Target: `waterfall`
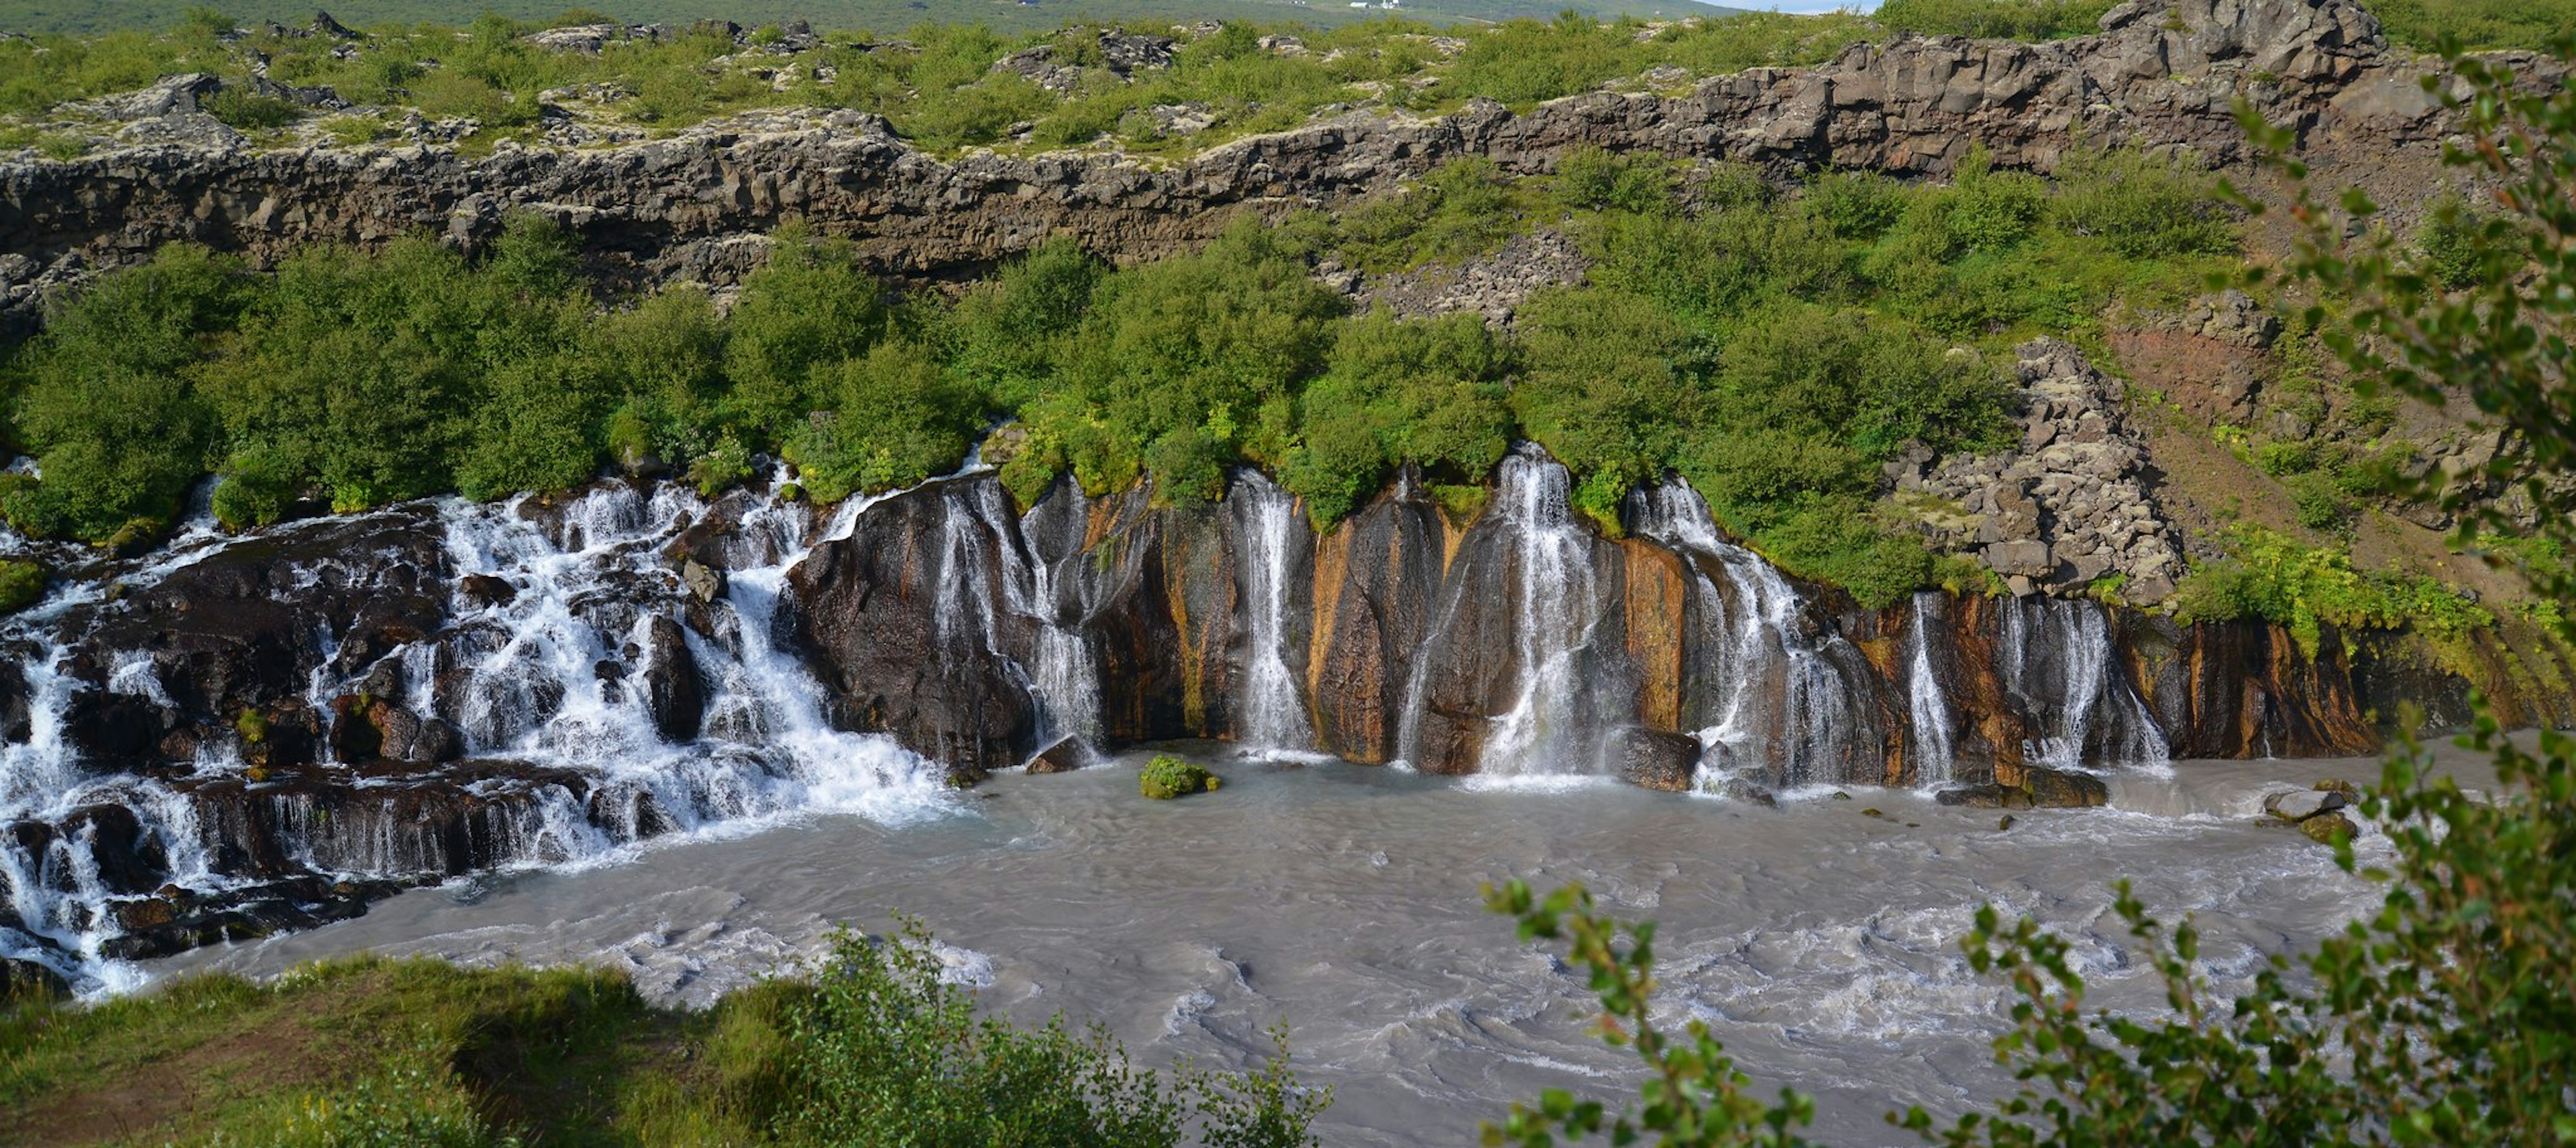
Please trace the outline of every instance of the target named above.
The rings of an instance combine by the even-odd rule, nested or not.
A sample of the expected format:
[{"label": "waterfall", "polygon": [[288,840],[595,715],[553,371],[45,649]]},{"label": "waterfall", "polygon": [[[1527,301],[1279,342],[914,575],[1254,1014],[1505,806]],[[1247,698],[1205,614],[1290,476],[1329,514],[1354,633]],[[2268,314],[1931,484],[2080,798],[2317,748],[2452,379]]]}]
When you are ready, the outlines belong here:
[{"label": "waterfall", "polygon": [[1908,705],[1913,747],[1917,755],[1916,784],[1933,787],[1955,779],[1954,721],[1930,654],[1930,631],[1944,596],[1925,590],[1914,595],[1912,624],[1908,631]]},{"label": "waterfall", "polygon": [[1517,674],[1511,706],[1492,720],[1479,760],[1479,772],[1506,777],[1579,773],[1586,758],[1573,743],[1580,732],[1577,706],[1584,688],[1578,660],[1589,645],[1599,617],[1588,535],[1572,522],[1569,472],[1534,447],[1523,444],[1501,463],[1492,511],[1509,534],[1514,577],[1510,578]]},{"label": "waterfall", "polygon": [[[42,962],[90,992],[128,976],[101,949],[118,931],[109,905],[153,887],[119,889],[102,867],[103,807],[127,815],[154,860],[151,877],[212,897],[276,879],[245,868],[244,845],[284,834],[282,863],[334,879],[433,879],[464,868],[578,865],[610,858],[647,833],[704,831],[793,816],[839,812],[896,824],[953,809],[939,768],[882,735],[837,731],[824,718],[825,687],[772,637],[782,586],[818,540],[846,536],[870,500],[852,499],[817,533],[807,509],[738,491],[719,507],[674,484],[646,490],[609,482],[551,508],[526,497],[499,505],[437,500],[426,525],[449,569],[447,625],[364,664],[346,664],[327,624],[308,642],[315,667],[301,692],[320,714],[349,694],[399,704],[417,723],[453,726],[454,763],[416,762],[385,778],[322,764],[320,787],[266,779],[246,766],[228,739],[206,744],[193,762],[145,776],[102,774],[66,739],[65,720],[86,687],[67,670],[73,650],[125,606],[103,599],[104,580],[72,583],[0,627],[26,685],[26,737],[0,747],[0,956]],[[122,573],[129,592],[226,550],[353,523],[418,521],[418,504],[356,519],[319,519],[231,539],[207,535]],[[735,558],[720,596],[697,601],[664,556],[686,530],[722,512],[735,516],[723,544]],[[97,651],[113,692],[166,702],[169,695],[146,650]],[[692,699],[697,717],[675,736],[655,689]],[[297,581],[351,577],[337,555],[290,572]]]},{"label": "waterfall", "polygon": [[1826,651],[1846,640],[1828,631],[1818,641],[1801,616],[1805,606],[1794,588],[1768,561],[1720,536],[1706,503],[1685,482],[1677,479],[1632,493],[1629,510],[1636,532],[1684,554],[1712,560],[1727,584],[1721,588],[1701,562],[1687,561],[1694,601],[1715,632],[1714,669],[1692,709],[1704,723],[1696,734],[1709,753],[1707,772],[1759,769],[1788,785],[1835,781],[1853,735],[1851,701],[1855,689]]},{"label": "waterfall", "polygon": [[1076,483],[1061,483],[1050,497],[1069,500],[1062,508],[1032,507],[1013,528],[998,485],[982,484],[975,508],[980,520],[1002,540],[1004,600],[1012,611],[1032,623],[1033,644],[1027,672],[1043,718],[1039,742],[1041,750],[1063,738],[1072,737],[1088,749],[1096,747],[1102,736],[1101,705],[1096,659],[1082,628],[1092,608],[1081,572],[1089,560],[1076,533],[1069,553],[1052,558],[1021,547],[1038,515],[1050,509],[1087,522],[1091,504]]},{"label": "waterfall", "polygon": [[2057,769],[2082,769],[2089,761],[2109,765],[2157,765],[2168,761],[2169,747],[2155,719],[2118,666],[2103,608],[2092,602],[2032,596],[2012,599],[2003,605],[2003,632],[2000,653],[2003,684],[2020,700],[2036,735],[2025,751],[2032,764]]},{"label": "waterfall", "polygon": [[1295,531],[1301,530],[1294,497],[1253,470],[1237,474],[1231,495],[1241,525],[1240,598],[1245,630],[1244,679],[1240,697],[1239,740],[1250,749],[1303,751],[1312,746],[1313,734],[1297,675],[1288,661],[1290,595],[1292,591],[1291,546]]}]

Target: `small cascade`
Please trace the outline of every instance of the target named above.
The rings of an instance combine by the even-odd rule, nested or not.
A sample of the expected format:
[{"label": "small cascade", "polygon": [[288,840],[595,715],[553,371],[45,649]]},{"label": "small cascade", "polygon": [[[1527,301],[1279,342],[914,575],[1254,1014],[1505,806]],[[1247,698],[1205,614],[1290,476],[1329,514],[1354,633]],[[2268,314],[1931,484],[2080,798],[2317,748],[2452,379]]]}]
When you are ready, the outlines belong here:
[{"label": "small cascade", "polygon": [[1600,620],[1600,601],[1592,581],[1592,538],[1575,524],[1570,475],[1533,445],[1521,445],[1502,461],[1491,510],[1508,535],[1515,670],[1510,706],[1493,718],[1475,769],[1495,777],[1539,777],[1581,772],[1591,756],[1576,742],[1582,734],[1582,657]]},{"label": "small cascade", "polygon": [[1835,644],[1849,645],[1839,635],[1827,632],[1818,643],[1801,616],[1804,605],[1793,586],[1761,556],[1722,538],[1703,499],[1685,483],[1677,479],[1632,494],[1629,511],[1636,532],[1687,555],[1712,560],[1726,585],[1720,586],[1701,561],[1688,563],[1695,606],[1716,640],[1707,643],[1715,664],[1698,696],[1686,700],[1689,715],[1703,723],[1697,734],[1716,768],[1728,773],[1759,769],[1773,782],[1792,785],[1841,780],[1841,764],[1852,756],[1854,686],[1827,652]]},{"label": "small cascade", "polygon": [[2103,608],[2093,602],[2033,596],[2012,599],[2002,607],[2003,631],[1999,653],[2003,683],[2021,703],[2036,733],[2025,752],[2032,764],[2060,770],[2096,765],[2158,765],[2168,761],[2169,746],[2154,717],[2118,665]]},{"label": "small cascade", "polygon": [[1908,655],[1908,707],[1913,749],[1917,756],[1914,774],[1918,786],[1938,786],[1955,780],[1955,730],[1953,716],[1931,656],[1930,628],[1938,618],[1945,597],[1936,592],[1924,591],[1914,595],[1912,617],[1906,640]]},{"label": "small cascade", "polygon": [[1289,662],[1292,540],[1301,529],[1294,497],[1255,471],[1238,473],[1229,498],[1238,517],[1243,548],[1239,571],[1245,649],[1238,739],[1249,749],[1272,751],[1303,751],[1313,744],[1313,731],[1301,690],[1301,680]]},{"label": "small cascade", "polygon": [[1043,717],[1039,745],[1043,748],[1070,736],[1086,747],[1097,747],[1103,734],[1097,660],[1081,627],[1092,611],[1082,570],[1091,557],[1083,552],[1076,532],[1069,553],[1051,556],[1022,549],[1020,540],[1035,537],[1034,521],[1044,513],[1064,514],[1078,523],[1088,520],[1091,502],[1076,483],[1064,482],[1048,498],[1067,500],[1066,506],[1032,508],[1012,530],[1002,490],[995,483],[980,484],[973,509],[980,522],[1002,539],[1004,601],[1010,610],[1030,623],[1034,641],[1025,668]]}]

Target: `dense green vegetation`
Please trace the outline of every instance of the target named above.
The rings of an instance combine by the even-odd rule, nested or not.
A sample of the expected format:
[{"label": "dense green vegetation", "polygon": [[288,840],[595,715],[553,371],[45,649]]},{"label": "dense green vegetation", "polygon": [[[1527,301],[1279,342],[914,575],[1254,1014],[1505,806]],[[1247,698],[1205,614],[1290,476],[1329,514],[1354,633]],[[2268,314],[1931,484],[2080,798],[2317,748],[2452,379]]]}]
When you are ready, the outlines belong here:
[{"label": "dense green vegetation", "polygon": [[[1065,475],[1096,496],[1151,478],[1165,503],[1217,496],[1230,465],[1266,466],[1328,527],[1410,465],[1463,510],[1515,438],[1535,439],[1575,471],[1580,508],[1614,533],[1627,491],[1677,472],[1699,487],[1723,522],[1791,569],[1884,603],[1932,579],[1932,557],[1872,504],[1881,463],[1912,442],[1940,451],[2000,445],[2008,386],[1990,354],[2031,333],[2083,329],[2114,299],[2178,298],[2223,264],[2234,234],[2203,175],[2117,151],[2076,160],[2057,184],[1968,162],[1953,184],[1917,186],[1838,172],[1780,189],[1744,169],[1580,153],[1552,180],[1509,180],[1480,160],[1452,164],[1394,201],[1344,214],[1236,226],[1203,251],[1117,271],[1057,240],[956,299],[892,296],[841,242],[788,229],[727,314],[690,288],[602,307],[576,275],[565,238],[524,219],[475,260],[421,238],[371,254],[315,248],[263,275],[184,246],[69,299],[10,365],[16,436],[44,473],[0,488],[0,509],[22,532],[102,541],[157,533],[201,474],[216,473],[215,513],[237,527],[321,507],[349,510],[453,490],[478,499],[582,484],[608,465],[683,473],[710,492],[747,477],[762,453],[793,461],[806,492],[828,502],[949,471],[991,419],[1016,417],[1028,432],[1001,477],[1025,504]],[[1590,286],[1541,292],[1505,335],[1466,315],[1407,320],[1360,314],[1311,276],[1322,258],[1386,268],[1473,256],[1539,224],[1564,227],[1598,258]]]},{"label": "dense green vegetation", "polygon": [[180,978],[150,993],[84,1006],[38,1002],[0,1008],[0,1107],[12,1114],[11,1143],[128,1142],[333,1148],[364,1145],[494,1148],[522,1143],[585,1145],[914,1145],[943,1148],[1030,1144],[1132,1148],[1298,1148],[1331,1095],[1299,1088],[1282,1051],[1249,1073],[1137,1069],[1103,1028],[1072,1029],[1061,1015],[1032,1029],[977,1015],[972,988],[945,981],[929,935],[910,921],[880,940],[841,933],[811,975],[769,979],[698,1013],[649,1008],[622,976],[593,969],[464,969],[440,961],[362,957],[303,966],[264,986],[225,974]]}]

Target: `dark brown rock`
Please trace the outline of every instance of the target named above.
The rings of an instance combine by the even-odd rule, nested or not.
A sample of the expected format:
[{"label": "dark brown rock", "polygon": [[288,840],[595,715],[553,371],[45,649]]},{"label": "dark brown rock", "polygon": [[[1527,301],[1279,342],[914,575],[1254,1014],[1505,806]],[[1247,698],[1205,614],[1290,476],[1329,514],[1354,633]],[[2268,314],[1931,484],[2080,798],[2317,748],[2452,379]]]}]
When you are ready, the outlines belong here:
[{"label": "dark brown rock", "polygon": [[2097,776],[2087,773],[2031,767],[2023,771],[2025,788],[2034,807],[2049,808],[2073,808],[2102,806],[2109,802],[2108,786]]},{"label": "dark brown rock", "polygon": [[1702,748],[1697,740],[1687,735],[1632,727],[1615,732],[1610,738],[1608,752],[1617,775],[1624,781],[1643,788],[1685,793],[1692,787],[1694,768]]}]

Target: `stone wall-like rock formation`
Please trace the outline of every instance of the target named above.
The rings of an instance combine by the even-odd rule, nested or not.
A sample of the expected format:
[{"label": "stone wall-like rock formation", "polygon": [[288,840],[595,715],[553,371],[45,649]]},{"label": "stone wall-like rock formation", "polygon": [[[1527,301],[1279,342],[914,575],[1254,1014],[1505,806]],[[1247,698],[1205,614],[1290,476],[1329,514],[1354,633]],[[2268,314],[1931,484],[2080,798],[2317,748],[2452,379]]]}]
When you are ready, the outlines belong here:
[{"label": "stone wall-like rock formation", "polygon": [[569,226],[597,267],[639,281],[681,278],[727,283],[759,263],[758,237],[790,217],[854,238],[882,272],[915,279],[970,275],[1055,233],[1122,260],[1160,256],[1209,238],[1234,214],[1338,203],[1471,153],[1515,172],[1546,172],[1568,150],[1587,145],[1795,167],[1830,165],[1937,174],[1979,144],[2003,164],[2047,169],[2075,138],[2189,147],[2221,163],[2243,158],[2230,103],[2241,95],[2274,120],[2298,123],[2327,155],[2338,138],[2365,139],[2383,158],[2390,148],[2430,149],[2440,127],[2405,63],[2390,59],[2374,18],[2351,0],[2136,0],[2105,15],[2102,34],[2043,45],[1914,38],[1854,47],[1814,70],[1757,69],[1704,80],[1685,97],[1593,92],[1518,113],[1484,100],[1437,119],[1362,113],[1214,147],[1167,169],[1091,152],[939,158],[912,148],[876,117],[848,111],[763,111],[697,126],[669,138],[581,150],[505,145],[478,159],[444,146],[257,151],[232,133],[176,130],[203,118],[185,98],[133,109],[143,123],[175,125],[142,142],[63,163],[29,157],[0,164],[0,300],[8,322],[28,323],[42,290],[185,239],[268,259],[315,241],[374,244],[425,231],[471,246],[495,236],[508,212],[534,212]]}]

